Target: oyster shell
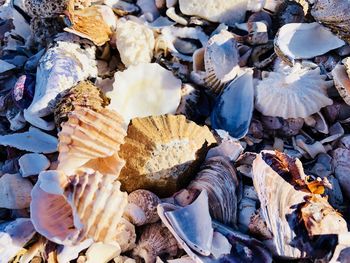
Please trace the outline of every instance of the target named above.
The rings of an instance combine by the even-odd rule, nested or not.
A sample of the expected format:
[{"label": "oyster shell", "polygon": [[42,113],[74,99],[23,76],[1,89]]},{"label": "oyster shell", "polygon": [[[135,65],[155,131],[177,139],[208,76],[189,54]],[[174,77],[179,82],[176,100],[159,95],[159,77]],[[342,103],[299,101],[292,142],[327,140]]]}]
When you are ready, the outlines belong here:
[{"label": "oyster shell", "polygon": [[349,105],[350,105],[350,80],[349,73],[347,73],[347,69],[345,65],[346,63],[350,63],[349,58],[343,60],[344,65],[338,64],[335,67],[332,71],[332,74],[335,86],[341,96],[345,102]]},{"label": "oyster shell", "polygon": [[68,121],[62,125],[62,130],[58,135],[59,139],[59,143],[58,147],[59,153],[58,159],[59,163],[57,169],[69,174],[73,173],[74,170],[82,166],[94,168],[99,171],[105,173],[112,173],[118,175],[120,170],[124,166],[124,161],[119,158],[117,153],[120,146],[124,141],[125,132],[123,119],[114,111],[107,109],[103,109],[97,112],[87,108],[81,108],[77,107],[74,111],[70,113]]},{"label": "oyster shell", "polygon": [[125,142],[121,147],[119,154],[126,161],[126,165],[122,170],[119,179],[122,183],[124,189],[131,192],[137,189],[146,189],[163,196],[168,196],[175,192],[178,186],[182,180],[188,181],[187,175],[189,175],[197,165],[198,160],[209,145],[215,143],[215,139],[207,127],[198,126],[193,122],[189,121],[182,115],[164,115],[142,118],[134,118],[129,126]]},{"label": "oyster shell", "polygon": [[87,79],[89,77],[97,77],[97,70],[95,58],[95,47],[86,47],[86,49],[82,49],[79,43],[58,41],[56,46],[49,48],[41,59],[38,65],[35,92],[32,103],[28,108],[24,110],[24,118],[30,123],[44,130],[52,130],[55,125],[46,121],[41,118],[53,112],[53,110],[48,104],[55,99],[58,94],[74,86],[80,81]]},{"label": "oyster shell", "polygon": [[31,219],[36,230],[48,239],[58,244],[69,245],[75,245],[87,239],[91,238],[95,241],[100,241],[107,244],[118,245],[116,241],[117,226],[120,221],[127,204],[127,194],[120,191],[120,182],[115,180],[116,176],[112,174],[104,175],[91,169],[86,168],[77,170],[75,175],[71,177],[67,177],[64,173],[56,171],[46,171],[39,174],[39,179],[32,191],[32,201],[30,205],[31,215]]},{"label": "oyster shell", "polygon": [[24,177],[35,175],[38,175],[40,172],[45,170],[49,168],[50,164],[50,162],[45,155],[41,154],[33,153],[28,153],[30,154],[25,154],[19,158],[18,162],[20,167],[20,172],[23,178]]},{"label": "oyster shell", "polygon": [[245,72],[230,83],[215,103],[214,108],[211,114],[211,123],[213,128],[226,130],[233,137],[239,139],[245,136],[248,132],[254,108],[254,98],[253,75],[253,70],[248,70]]},{"label": "oyster shell", "polygon": [[115,110],[123,116],[124,120],[128,123],[130,119],[137,117],[144,117],[154,115],[158,115],[170,113],[175,113],[181,99],[181,81],[172,75],[173,74],[156,63],[143,63],[135,66],[131,66],[123,72],[117,72],[115,75],[115,80],[112,91],[106,93],[107,96],[111,98],[110,108]]},{"label": "oyster shell", "polygon": [[142,63],[150,63],[153,56],[153,50],[155,46],[155,41],[153,31],[145,25],[137,23],[133,21],[123,19],[119,19],[117,24],[116,33],[116,45],[120,55],[122,61],[125,66],[128,67],[131,65],[136,65]]},{"label": "oyster shell", "polygon": [[315,22],[313,23],[290,23],[285,25],[280,28],[275,38],[275,52],[280,58],[289,63],[294,63],[295,60],[311,58],[324,54],[331,50],[338,48],[344,45],[345,43],[326,28]]},{"label": "oyster shell", "polygon": [[303,68],[299,63],[285,71],[270,72],[268,76],[259,82],[256,87],[255,98],[255,108],[265,116],[281,117],[285,119],[292,118],[305,118],[317,112],[324,107],[332,104],[333,102],[327,95],[327,87],[331,85],[331,82],[325,81],[326,77],[325,75],[320,75],[320,68],[313,69]]}]

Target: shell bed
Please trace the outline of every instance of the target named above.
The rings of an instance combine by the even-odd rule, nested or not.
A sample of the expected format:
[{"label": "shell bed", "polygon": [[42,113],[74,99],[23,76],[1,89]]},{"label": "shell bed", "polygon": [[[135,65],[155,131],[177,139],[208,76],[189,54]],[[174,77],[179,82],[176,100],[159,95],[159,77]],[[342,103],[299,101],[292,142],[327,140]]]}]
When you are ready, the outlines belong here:
[{"label": "shell bed", "polygon": [[0,0],[0,263],[196,263],[349,262],[350,254],[350,1],[346,0]]}]

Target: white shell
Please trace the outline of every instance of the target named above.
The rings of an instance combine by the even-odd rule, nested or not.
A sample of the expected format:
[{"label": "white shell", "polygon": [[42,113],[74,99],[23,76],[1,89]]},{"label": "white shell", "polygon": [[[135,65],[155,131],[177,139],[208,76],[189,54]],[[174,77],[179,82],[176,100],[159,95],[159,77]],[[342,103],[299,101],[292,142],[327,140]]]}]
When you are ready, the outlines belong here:
[{"label": "white shell", "polygon": [[102,263],[106,263],[113,259],[114,258],[120,255],[121,250],[119,246],[112,245],[108,244],[103,244],[102,242],[98,242],[91,245],[86,252],[86,255],[87,259],[85,263],[95,263],[97,262]]},{"label": "white shell", "polygon": [[35,230],[29,218],[19,218],[10,222],[6,222],[0,225],[0,262],[5,263],[10,262],[13,257],[21,250],[22,250],[24,245],[34,236]]},{"label": "white shell", "polygon": [[285,25],[280,28],[275,39],[275,48],[281,52],[288,60],[292,62],[297,59],[303,59],[312,58],[326,53],[331,50],[344,46],[345,42],[337,37],[329,30],[318,23],[314,22],[315,23],[289,23]]},{"label": "white shell", "polygon": [[31,217],[34,226],[37,231],[48,239],[58,244],[69,245],[75,245],[82,241],[89,238],[109,244],[116,245],[117,226],[120,221],[125,208],[127,204],[127,194],[120,191],[120,182],[115,180],[116,176],[111,174],[103,175],[91,169],[79,169],[73,177],[67,177],[62,173],[55,171],[46,171],[39,174],[39,179],[32,191],[32,201],[30,205]]},{"label": "white shell", "polygon": [[326,75],[320,75],[320,68],[312,69],[304,68],[299,64],[297,64],[288,70],[276,72],[270,72],[268,76],[259,82],[256,87],[255,98],[255,108],[265,116],[280,117],[285,119],[292,118],[305,118],[317,112],[324,107],[332,104],[333,102],[327,95],[327,87],[332,84],[326,81]]},{"label": "white shell", "polygon": [[123,72],[117,72],[115,75],[115,81],[113,85],[113,90],[105,94],[111,98],[110,108],[115,110],[122,115],[126,122],[135,117],[144,117],[154,115],[160,115],[170,113],[175,113],[181,99],[181,80],[177,79],[173,74],[156,63],[143,63],[135,66],[131,66]]},{"label": "white shell", "polygon": [[345,102],[349,105],[350,105],[350,80],[349,73],[347,73],[346,68],[344,65],[339,64],[335,66],[336,67],[332,70],[332,74],[335,86],[341,96]]},{"label": "white shell", "polygon": [[19,209],[28,208],[30,204],[31,200],[30,193],[33,187],[32,183],[29,180],[25,179],[18,174],[5,174],[0,177],[0,207],[10,209]]},{"label": "white shell", "polygon": [[67,246],[63,246],[63,248],[58,251],[57,256],[57,261],[60,262],[70,262],[70,261],[78,258],[80,252],[86,249],[92,244],[94,243],[92,239],[87,239],[82,242],[81,241],[78,245],[72,246],[73,245]]},{"label": "white shell", "polygon": [[20,172],[23,177],[31,176],[34,175],[38,175],[40,172],[45,170],[49,168],[50,164],[50,162],[45,155],[41,154],[33,153],[29,154],[25,154],[19,158],[18,162],[20,167]]},{"label": "white shell", "polygon": [[0,136],[0,145],[8,146],[16,148],[22,150],[31,152],[42,153],[52,153],[57,151],[57,146],[58,142],[56,137],[50,135],[45,133],[38,129],[31,126],[28,131],[23,133],[18,133]]},{"label": "white shell", "polygon": [[155,41],[153,31],[145,25],[123,19],[119,19],[117,23],[116,36],[116,42],[117,48],[120,54],[121,59],[125,66],[128,67],[131,65],[136,65],[140,63],[150,63],[153,56],[153,50],[155,45]]},{"label": "white shell", "polygon": [[58,94],[74,86],[80,81],[87,79],[89,77],[97,77],[97,68],[95,58],[95,47],[86,47],[86,49],[82,49],[79,43],[67,42],[58,41],[56,46],[48,49],[45,54],[40,60],[36,76],[37,76],[36,81],[34,98],[30,106],[24,110],[24,116],[26,120],[35,126],[45,130],[50,130],[54,129],[55,125],[46,121],[41,118],[50,114],[53,110],[48,103],[53,102]]},{"label": "white shell", "polygon": [[194,16],[198,16],[206,19],[213,22],[219,22],[224,23],[230,26],[234,26],[238,22],[242,22],[245,16],[245,12],[247,11],[248,0],[229,0],[231,1],[223,0],[202,0],[200,3],[196,0],[179,0],[179,5],[181,12],[187,15]]}]

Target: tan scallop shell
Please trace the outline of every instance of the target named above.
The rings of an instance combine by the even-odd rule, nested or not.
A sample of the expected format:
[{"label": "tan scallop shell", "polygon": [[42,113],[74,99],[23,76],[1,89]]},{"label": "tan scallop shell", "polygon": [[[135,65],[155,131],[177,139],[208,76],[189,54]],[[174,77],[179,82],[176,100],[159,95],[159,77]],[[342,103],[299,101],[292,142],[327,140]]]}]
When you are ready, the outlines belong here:
[{"label": "tan scallop shell", "polygon": [[344,65],[339,64],[335,66],[335,67],[332,71],[333,78],[335,86],[341,96],[345,102],[349,105],[350,105],[350,79],[349,74],[347,68],[350,61],[349,60],[350,58],[347,58],[343,60]]},{"label": "tan scallop shell", "polygon": [[59,155],[58,159],[59,163],[57,169],[69,174],[84,164],[101,172],[105,172],[112,173],[117,175],[124,163],[119,157],[117,153],[121,144],[124,142],[124,137],[126,134],[122,117],[113,110],[106,109],[96,112],[90,109],[77,107],[69,116],[68,121],[61,125],[62,129],[58,135],[59,139]]},{"label": "tan scallop shell", "polygon": [[40,173],[38,181],[34,187],[32,193],[32,201],[30,206],[31,214],[31,219],[36,231],[48,239],[58,244],[71,245],[75,245],[88,238],[92,238],[95,241],[99,241],[112,244],[116,243],[116,236],[119,231],[117,227],[121,219],[127,204],[127,194],[120,191],[120,182],[115,180],[115,176],[111,174],[104,175],[91,169],[79,169],[74,176],[68,177],[63,172],[53,171],[47,171]]},{"label": "tan scallop shell", "polygon": [[134,118],[129,126],[125,144],[122,145],[119,153],[121,157],[126,160],[126,165],[122,170],[119,178],[122,183],[123,188],[129,192],[139,189],[147,189],[159,195],[163,195],[169,196],[177,190],[177,186],[197,165],[196,159],[202,156],[208,145],[216,142],[214,137],[206,126],[200,126],[191,121],[186,120],[185,116],[181,115],[163,115],[141,118]]}]

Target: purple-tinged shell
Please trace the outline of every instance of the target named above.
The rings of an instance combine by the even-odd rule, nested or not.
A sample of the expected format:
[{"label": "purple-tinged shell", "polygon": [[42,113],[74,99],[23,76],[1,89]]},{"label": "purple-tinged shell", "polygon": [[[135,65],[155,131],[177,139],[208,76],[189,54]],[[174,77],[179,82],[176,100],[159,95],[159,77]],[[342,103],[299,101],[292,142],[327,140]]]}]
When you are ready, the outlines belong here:
[{"label": "purple-tinged shell", "polygon": [[12,90],[12,98],[15,105],[21,109],[22,109],[28,108],[32,101],[34,96],[35,84],[35,77],[32,77],[34,76],[27,74],[29,75],[23,75],[19,77],[15,85]]}]

